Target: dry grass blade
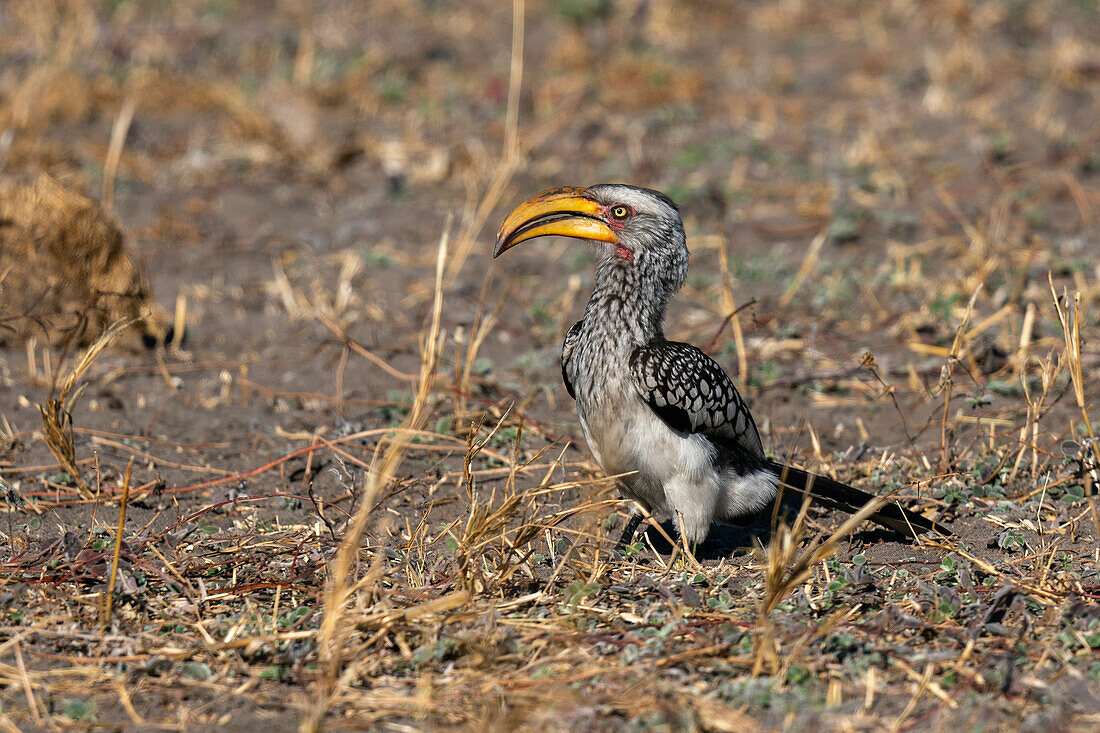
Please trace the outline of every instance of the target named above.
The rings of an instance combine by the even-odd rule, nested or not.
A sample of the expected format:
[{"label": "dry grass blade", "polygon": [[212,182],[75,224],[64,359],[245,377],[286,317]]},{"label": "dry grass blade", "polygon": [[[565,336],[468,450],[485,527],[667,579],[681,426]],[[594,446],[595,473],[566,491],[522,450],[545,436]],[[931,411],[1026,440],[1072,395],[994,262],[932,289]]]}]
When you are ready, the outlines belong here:
[{"label": "dry grass blade", "polygon": [[737,306],[734,294],[733,278],[729,263],[729,240],[726,234],[724,223],[720,227],[719,243],[721,283],[720,295],[722,308],[726,313],[726,317],[710,342],[704,350],[709,354],[720,336],[726,322],[730,322],[734,337],[734,342],[738,363],[738,378],[741,384],[747,386],[751,383],[748,368],[748,358],[740,316],[740,311],[754,301]]},{"label": "dry grass blade", "polygon": [[102,201],[104,209],[110,212],[113,208],[115,185],[118,170],[124,145],[133,117],[135,109],[135,104],[133,98],[126,98],[120,110],[113,126],[107,156],[104,164]]},{"label": "dry grass blade", "polygon": [[944,395],[944,403],[941,421],[941,469],[946,469],[949,460],[948,429],[948,418],[952,394],[955,367],[960,363],[966,342],[967,331],[975,303],[982,288],[980,283],[975,289],[968,302],[964,316],[959,326],[956,330],[948,356],[941,370],[938,388]]},{"label": "dry grass blade", "polygon": [[907,440],[911,445],[913,442],[913,438],[910,432],[905,415],[897,399],[896,391],[894,387],[890,385],[880,376],[878,364],[872,352],[866,350],[861,357],[860,364],[861,367],[867,369],[883,388],[885,394],[889,395],[901,422]]},{"label": "dry grass blade", "polygon": [[458,239],[453,256],[447,270],[447,284],[453,283],[477,241],[477,237],[492,211],[500,201],[506,187],[520,164],[520,150],[518,132],[519,100],[522,83],[525,11],[525,0],[513,0],[513,28],[508,97],[503,156],[496,168],[483,196],[473,215],[467,221]]},{"label": "dry grass blade", "polygon": [[320,631],[320,654],[324,665],[314,704],[300,726],[303,731],[317,731],[336,687],[344,656],[343,644],[348,630],[344,620],[347,605],[355,591],[362,588],[354,579],[363,536],[379,494],[388,484],[400,462],[411,437],[410,431],[420,430],[427,418],[429,397],[442,350],[441,321],[443,298],[443,277],[452,220],[448,217],[438,244],[435,289],[430,325],[421,345],[421,366],[417,392],[410,413],[382,456],[368,473],[365,485],[359,498],[359,505],[338,548],[336,557],[331,566],[325,593],[324,614]]},{"label": "dry grass blade", "polygon": [[72,429],[72,412],[85,386],[77,383],[99,355],[117,335],[135,322],[131,320],[121,320],[114,323],[87,349],[59,388],[57,384],[57,372],[53,377],[53,382],[49,395],[44,402],[36,404],[43,421],[45,442],[62,467],[75,483],[84,498],[93,498],[93,494],[86,485],[77,466]]},{"label": "dry grass blade", "polygon": [[120,505],[119,519],[116,534],[110,574],[103,604],[103,613],[101,630],[104,634],[110,621],[113,604],[114,591],[117,579],[119,562],[121,553],[122,541],[130,492],[132,475],[135,458],[132,455],[127,466]]},{"label": "dry grass blade", "polygon": [[507,291],[503,292],[490,312],[486,314],[484,307],[485,298],[491,278],[491,274],[487,273],[479,300],[479,306],[470,332],[467,337],[466,354],[456,379],[456,389],[459,396],[458,408],[456,412],[459,417],[464,417],[466,413],[467,397],[470,393],[471,387],[470,383],[479,351],[494,326],[499,315],[507,301]]},{"label": "dry grass blade", "polygon": [[780,308],[786,308],[792,301],[817,263],[827,238],[827,232],[822,230],[812,241],[802,263],[791,284],[780,298],[779,303]]},{"label": "dry grass blade", "polygon": [[[1083,427],[1089,438],[1089,446],[1094,456],[1094,460],[1085,477],[1086,487],[1093,487],[1100,484],[1100,442],[1096,438],[1088,412],[1085,391],[1085,383],[1082,364],[1080,325],[1085,316],[1082,309],[1080,292],[1075,290],[1071,307],[1066,291],[1060,299],[1055,289],[1052,276],[1048,272],[1048,281],[1065,342],[1063,357],[1071,377],[1076,401],[1082,416]],[[1095,491],[1089,490],[1086,495],[1092,517],[1098,536],[1100,536],[1100,517],[1096,504]]]},{"label": "dry grass blade", "polygon": [[814,566],[830,557],[837,549],[840,542],[854,531],[859,524],[876,512],[889,500],[885,497],[877,497],[848,518],[842,525],[821,543],[799,554],[799,548],[806,529],[807,514],[810,504],[808,488],[801,508],[792,526],[781,522],[773,530],[771,539],[765,553],[765,591],[758,606],[756,627],[757,643],[754,650],[753,675],[774,674],[781,666],[771,615],[780,602],[811,575]]},{"label": "dry grass blade", "polygon": [[[508,418],[510,411],[505,411],[486,437],[480,441],[475,440],[480,426],[471,427],[463,471],[464,485],[468,507],[466,519],[460,534],[454,537],[454,555],[463,587],[471,593],[485,593],[492,587],[499,587],[525,562],[531,551],[524,553],[520,550],[555,522],[555,517],[535,517],[535,502],[543,493],[557,488],[548,485],[554,463],[548,470],[540,485],[525,492],[517,491],[515,479],[517,472],[535,463],[551,446],[546,446],[524,464],[519,461],[518,448],[522,435],[522,422],[517,432],[516,451],[509,462],[509,469],[502,499],[498,502],[495,488],[487,498],[479,495],[475,476],[471,468],[476,457],[484,451]],[[491,573],[485,571],[485,565],[492,565]],[[569,515],[583,510],[575,508]]]}]

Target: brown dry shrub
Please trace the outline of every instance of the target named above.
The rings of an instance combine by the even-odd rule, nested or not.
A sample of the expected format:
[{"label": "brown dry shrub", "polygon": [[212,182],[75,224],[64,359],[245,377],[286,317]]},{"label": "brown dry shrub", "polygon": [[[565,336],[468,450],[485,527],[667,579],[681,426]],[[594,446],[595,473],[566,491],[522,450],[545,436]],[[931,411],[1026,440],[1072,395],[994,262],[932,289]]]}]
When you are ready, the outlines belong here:
[{"label": "brown dry shrub", "polygon": [[10,103],[10,124],[21,130],[29,129],[36,130],[53,123],[85,120],[91,113],[93,105],[93,88],[86,79],[69,69],[58,65],[42,65],[33,69],[12,93]]},{"label": "brown dry shrub", "polygon": [[52,345],[85,345],[96,339],[110,324],[120,319],[136,321],[130,333],[142,336],[145,343],[164,340],[168,330],[169,316],[154,302],[146,271],[138,253],[126,243],[118,223],[95,201],[67,189],[44,174],[32,185],[0,185],[0,342],[43,336]]}]

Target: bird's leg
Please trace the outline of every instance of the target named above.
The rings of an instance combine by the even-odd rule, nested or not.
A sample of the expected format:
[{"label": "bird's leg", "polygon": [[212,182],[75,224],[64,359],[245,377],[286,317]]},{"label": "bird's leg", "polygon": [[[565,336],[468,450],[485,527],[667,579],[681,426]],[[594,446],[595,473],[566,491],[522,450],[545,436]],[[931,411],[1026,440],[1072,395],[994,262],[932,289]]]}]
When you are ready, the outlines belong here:
[{"label": "bird's leg", "polygon": [[644,519],[642,512],[634,511],[630,517],[626,525],[620,538],[615,546],[617,550],[621,550],[632,543],[638,527]]}]

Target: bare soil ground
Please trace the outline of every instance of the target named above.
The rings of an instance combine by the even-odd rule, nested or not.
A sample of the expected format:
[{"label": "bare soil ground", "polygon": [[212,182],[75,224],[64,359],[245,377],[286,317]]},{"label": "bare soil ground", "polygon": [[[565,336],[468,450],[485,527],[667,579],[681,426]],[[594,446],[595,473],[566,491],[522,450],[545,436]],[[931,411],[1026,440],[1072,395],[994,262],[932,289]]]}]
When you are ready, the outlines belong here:
[{"label": "bare soil ground", "polygon": [[[1100,723],[1100,562],[1094,494],[1100,330],[1100,13],[1092,1],[711,2],[580,0],[516,3],[397,0],[341,2],[18,0],[0,5],[0,175],[16,180],[42,172],[100,199],[106,179],[126,235],[144,254],[157,301],[187,320],[186,343],[153,352],[106,350],[85,371],[71,414],[71,443],[87,493],[50,452],[39,411],[78,355],[18,341],[0,348],[0,562],[0,725],[6,729],[316,729],[735,730],[1092,729]],[[897,491],[912,507],[950,523],[954,538],[907,543],[868,526],[826,542],[845,518],[834,514],[762,516],[749,528],[716,528],[693,560],[652,529],[624,555],[611,551],[627,509],[587,454],[557,367],[560,338],[581,312],[592,280],[593,252],[567,241],[533,243],[491,262],[494,229],[510,206],[547,185],[587,185],[608,179],[661,188],[682,204],[692,257],[691,274],[668,319],[669,336],[708,347],[741,385],[772,452],[877,493]],[[108,142],[128,104],[134,110],[114,176]]]}]

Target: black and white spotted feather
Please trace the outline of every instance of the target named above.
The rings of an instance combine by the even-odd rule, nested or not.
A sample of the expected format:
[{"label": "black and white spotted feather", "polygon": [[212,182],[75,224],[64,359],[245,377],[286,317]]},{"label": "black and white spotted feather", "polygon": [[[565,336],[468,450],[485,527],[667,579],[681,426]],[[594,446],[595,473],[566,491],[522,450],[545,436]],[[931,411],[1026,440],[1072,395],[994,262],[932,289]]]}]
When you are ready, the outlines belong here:
[{"label": "black and white spotted feather", "polygon": [[561,365],[563,381],[570,397],[575,400],[576,398],[575,390],[569,375],[569,367],[574,348],[580,336],[581,328],[583,324],[583,319],[574,323],[568,331],[563,342],[561,358]]},{"label": "black and white spotted feather", "polygon": [[[634,350],[629,361],[634,383],[643,399],[666,425],[679,432],[705,435],[718,449],[718,458],[741,473],[763,467],[776,475],[784,485],[796,491],[790,498],[797,501],[804,489],[825,507],[854,513],[875,499],[872,495],[826,477],[814,475],[766,458],[754,419],[731,379],[717,363],[698,348],[685,343],[656,340]],[[907,536],[936,529],[935,523],[892,502],[885,504],[869,519]]]},{"label": "black and white spotted feather", "polygon": [[662,340],[653,341],[632,351],[629,363],[636,388],[644,400],[667,425],[678,432],[704,434],[719,446],[762,459],[764,454],[758,431],[751,414],[732,381],[724,371],[711,357],[692,345]]}]

